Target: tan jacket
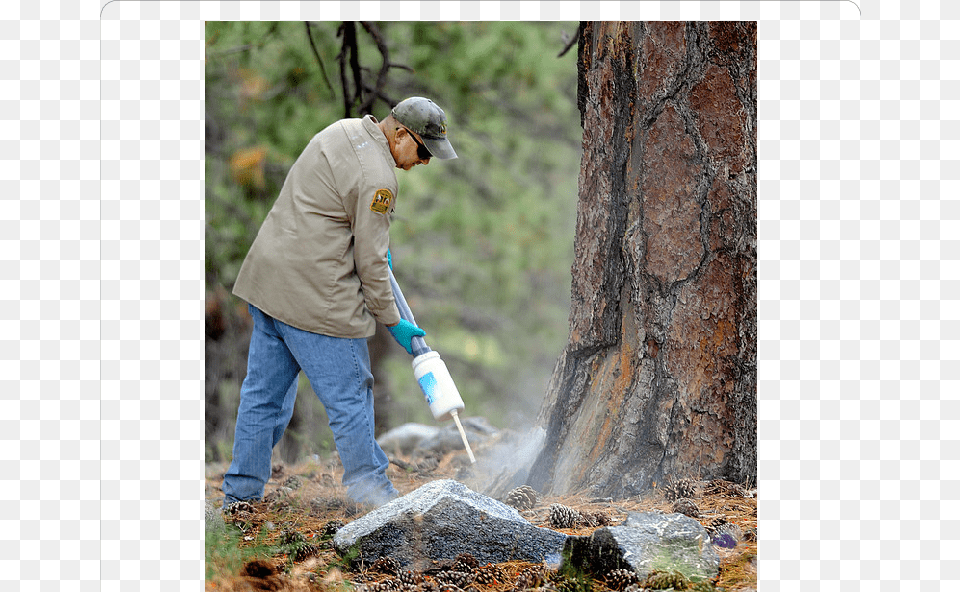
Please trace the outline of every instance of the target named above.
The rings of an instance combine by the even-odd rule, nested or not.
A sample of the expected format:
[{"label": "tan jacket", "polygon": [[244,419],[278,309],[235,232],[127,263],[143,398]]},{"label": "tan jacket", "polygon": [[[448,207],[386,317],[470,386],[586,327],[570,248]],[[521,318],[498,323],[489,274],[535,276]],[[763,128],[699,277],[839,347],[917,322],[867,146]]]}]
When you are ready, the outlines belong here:
[{"label": "tan jacket", "polygon": [[362,119],[347,119],[336,122],[314,136],[290,170],[274,206],[268,214],[242,266],[233,290],[234,294],[275,318],[300,329],[336,337],[359,338],[373,336],[376,322],[392,325],[401,319],[390,287],[386,257],[389,244],[388,230],[398,187],[388,143],[375,118],[368,116]]}]

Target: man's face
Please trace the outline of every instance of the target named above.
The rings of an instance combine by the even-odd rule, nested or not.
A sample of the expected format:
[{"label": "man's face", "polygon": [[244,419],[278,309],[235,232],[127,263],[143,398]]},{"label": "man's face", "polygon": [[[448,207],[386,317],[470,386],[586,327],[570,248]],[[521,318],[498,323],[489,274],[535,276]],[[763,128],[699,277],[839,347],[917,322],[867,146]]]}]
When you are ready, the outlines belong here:
[{"label": "man's face", "polygon": [[401,127],[396,130],[396,141],[394,147],[393,153],[396,163],[396,167],[407,171],[417,164],[428,164],[431,157],[419,137],[413,132],[405,128]]}]

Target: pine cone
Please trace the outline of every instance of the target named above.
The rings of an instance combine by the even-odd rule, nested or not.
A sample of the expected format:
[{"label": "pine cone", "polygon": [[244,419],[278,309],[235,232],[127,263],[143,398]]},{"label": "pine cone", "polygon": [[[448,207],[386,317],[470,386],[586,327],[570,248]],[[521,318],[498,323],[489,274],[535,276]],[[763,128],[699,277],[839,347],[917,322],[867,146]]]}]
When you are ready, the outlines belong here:
[{"label": "pine cone", "polygon": [[718,546],[726,548],[734,548],[743,538],[743,532],[739,525],[729,522],[723,518],[715,518],[709,525],[705,527],[711,538],[711,542]]},{"label": "pine cone", "polygon": [[316,555],[320,551],[318,546],[305,542],[295,546],[292,555],[294,561],[299,562],[309,557]]},{"label": "pine cone", "polygon": [[395,576],[400,573],[401,565],[397,559],[387,556],[382,556],[372,563],[369,569],[376,572],[389,575],[393,575]]},{"label": "pine cone", "polygon": [[519,574],[515,582],[513,590],[516,592],[540,587],[544,583],[546,574],[544,570],[540,567],[536,567]]},{"label": "pine cone", "polygon": [[615,590],[625,590],[629,585],[639,583],[640,579],[638,574],[634,571],[630,569],[614,569],[609,572],[606,578],[607,585]]},{"label": "pine cone", "polygon": [[302,533],[295,530],[283,530],[279,539],[279,545],[285,545],[300,544],[306,542],[305,538]]},{"label": "pine cone", "polygon": [[479,562],[472,554],[465,552],[460,554],[456,557],[451,569],[455,571],[470,572],[479,567]]},{"label": "pine cone", "polygon": [[249,514],[254,512],[254,507],[249,502],[243,501],[239,501],[231,504],[223,509],[223,513],[230,516],[237,516],[245,513]]},{"label": "pine cone", "polygon": [[397,577],[401,584],[406,584],[411,585],[415,587],[424,581],[424,577],[420,572],[412,571],[406,571],[399,573]]},{"label": "pine cone", "polygon": [[698,506],[695,501],[689,498],[680,498],[673,502],[672,512],[676,513],[680,513],[693,518],[699,518],[701,514]]},{"label": "pine cone", "polygon": [[682,498],[697,498],[701,497],[700,489],[696,481],[689,479],[682,478],[675,481],[665,488],[665,494],[668,500],[674,500]]},{"label": "pine cone", "polygon": [[321,533],[321,537],[324,538],[331,537],[335,535],[337,531],[345,525],[344,521],[337,519],[329,521],[325,524]]},{"label": "pine cone", "polygon": [[593,520],[593,525],[598,526],[607,526],[613,524],[613,520],[606,514],[599,512],[589,514]]},{"label": "pine cone", "polygon": [[550,573],[551,587],[558,592],[583,592],[583,583],[576,580],[568,575],[555,571]]},{"label": "pine cone", "polygon": [[447,570],[436,575],[435,578],[442,583],[449,584],[462,588],[472,582],[474,578],[473,574],[468,572],[453,570]]},{"label": "pine cone", "polygon": [[667,571],[653,570],[641,584],[643,587],[661,590],[671,588],[678,590],[684,590],[690,586],[690,581],[681,573],[677,571]]},{"label": "pine cone", "polygon": [[475,582],[484,585],[498,585],[507,581],[507,574],[498,566],[494,564],[488,564],[488,565],[478,568],[475,573]]},{"label": "pine cone", "polygon": [[528,485],[523,485],[508,492],[505,503],[519,510],[528,510],[533,508],[537,503],[539,498],[538,494],[533,488]]},{"label": "pine cone", "polygon": [[583,516],[575,509],[557,503],[553,503],[549,509],[549,522],[555,528],[574,528],[578,525],[584,522]]}]

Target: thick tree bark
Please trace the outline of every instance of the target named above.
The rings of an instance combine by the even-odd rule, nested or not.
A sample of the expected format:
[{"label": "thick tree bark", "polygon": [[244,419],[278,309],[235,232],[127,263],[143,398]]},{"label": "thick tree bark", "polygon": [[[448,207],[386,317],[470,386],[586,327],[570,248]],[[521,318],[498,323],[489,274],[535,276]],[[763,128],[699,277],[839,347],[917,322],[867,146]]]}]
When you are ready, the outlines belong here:
[{"label": "thick tree bark", "polygon": [[629,496],[678,477],[725,478],[741,482],[756,480],[756,24],[723,22],[670,23],[584,22],[579,47],[578,101],[584,130],[568,345],[560,356],[537,423],[545,433],[543,447],[525,481],[543,493],[589,492],[595,495]]}]

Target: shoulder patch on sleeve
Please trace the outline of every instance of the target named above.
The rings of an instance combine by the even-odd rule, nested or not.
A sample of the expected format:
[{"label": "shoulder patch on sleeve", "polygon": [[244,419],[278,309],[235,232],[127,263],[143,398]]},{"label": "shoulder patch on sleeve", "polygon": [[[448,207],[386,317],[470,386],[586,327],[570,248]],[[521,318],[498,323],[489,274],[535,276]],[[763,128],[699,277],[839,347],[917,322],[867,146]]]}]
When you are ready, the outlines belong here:
[{"label": "shoulder patch on sleeve", "polygon": [[392,208],[394,197],[391,191],[387,187],[376,191],[370,206],[370,210],[376,213],[385,214],[389,212]]}]

